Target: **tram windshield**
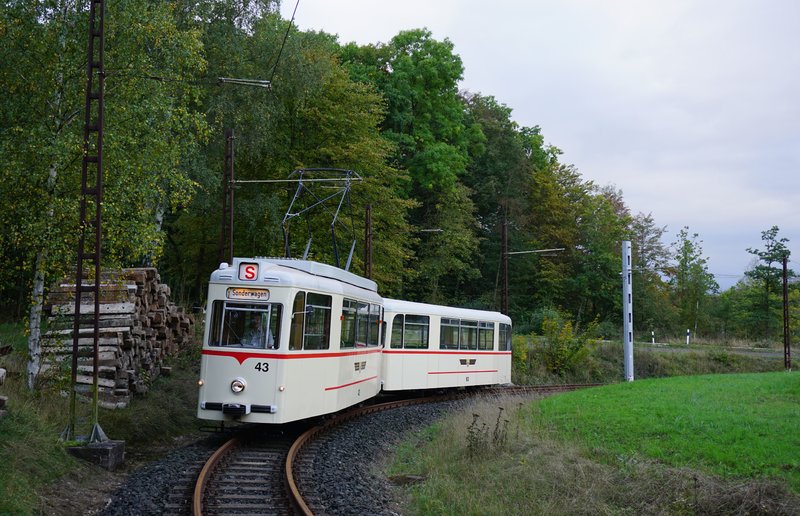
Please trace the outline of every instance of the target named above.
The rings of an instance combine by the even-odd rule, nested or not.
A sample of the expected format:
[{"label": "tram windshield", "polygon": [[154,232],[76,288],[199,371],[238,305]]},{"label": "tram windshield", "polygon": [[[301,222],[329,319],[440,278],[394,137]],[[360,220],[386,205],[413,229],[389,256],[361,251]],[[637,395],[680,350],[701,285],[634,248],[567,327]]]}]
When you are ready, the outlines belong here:
[{"label": "tram windshield", "polygon": [[278,304],[262,304],[237,303],[222,301],[215,301],[213,307],[211,332],[209,345],[213,347],[237,347],[255,349],[277,349],[280,341],[280,322],[282,306]]}]

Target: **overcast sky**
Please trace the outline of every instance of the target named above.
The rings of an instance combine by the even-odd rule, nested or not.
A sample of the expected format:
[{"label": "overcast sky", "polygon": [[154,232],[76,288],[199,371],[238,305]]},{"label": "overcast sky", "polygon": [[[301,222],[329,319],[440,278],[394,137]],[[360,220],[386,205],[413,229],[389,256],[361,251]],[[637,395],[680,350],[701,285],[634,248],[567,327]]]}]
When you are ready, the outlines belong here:
[{"label": "overcast sky", "polygon": [[[460,88],[490,96],[513,109],[512,118],[522,126],[540,125],[546,142],[563,150],[562,162],[575,164],[585,179],[620,188],[632,213],[651,213],[659,226],[668,226],[665,243],[671,243],[683,225],[699,235],[711,269],[723,289],[732,285],[753,262],[747,247],[762,248],[761,232],[777,224],[791,251],[800,252],[800,31],[800,0],[521,0],[517,1],[433,0],[376,1],[358,0],[300,0],[294,21],[297,27],[337,34],[341,43],[355,41],[361,44],[387,42],[401,30],[427,27],[437,40],[450,39],[466,68]],[[290,19],[296,1],[284,0],[283,17]],[[797,269],[798,255],[789,266]]]}]

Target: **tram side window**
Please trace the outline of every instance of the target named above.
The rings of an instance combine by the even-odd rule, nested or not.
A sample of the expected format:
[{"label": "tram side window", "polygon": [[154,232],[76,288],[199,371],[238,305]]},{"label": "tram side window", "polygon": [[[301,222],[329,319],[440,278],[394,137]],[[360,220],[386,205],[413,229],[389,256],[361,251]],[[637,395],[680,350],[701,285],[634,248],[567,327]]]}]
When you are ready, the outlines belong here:
[{"label": "tram side window", "polygon": [[367,340],[367,345],[371,347],[377,347],[380,343],[380,313],[381,307],[377,304],[370,304],[369,319],[368,325],[369,329]]},{"label": "tram side window", "polygon": [[292,308],[290,331],[290,341],[289,346],[290,350],[302,350],[303,330],[305,321],[306,309],[305,299],[306,297],[305,292],[297,292]]},{"label": "tram side window", "polygon": [[512,348],[512,334],[510,325],[500,323],[499,344],[499,351],[510,351]]},{"label": "tram side window", "polygon": [[494,323],[486,322],[479,322],[479,327],[478,348],[481,350],[492,350],[494,347]]},{"label": "tram side window", "polygon": [[429,324],[430,320],[429,316],[411,315],[405,316],[404,341],[404,347],[414,349],[427,349],[429,346]]},{"label": "tram side window", "polygon": [[329,348],[332,296],[313,293],[308,293],[306,299],[309,310],[305,315],[306,320],[305,324],[303,340],[303,349],[309,349],[320,350]]},{"label": "tram side window", "polygon": [[329,349],[332,296],[312,293],[298,292],[293,303],[292,310],[289,345],[290,350],[311,349]]},{"label": "tram side window", "polygon": [[342,317],[341,340],[341,348],[354,348],[356,340],[356,326],[357,304],[355,300],[343,299]]},{"label": "tram side window", "polygon": [[403,348],[403,335],[404,315],[400,314],[395,315],[392,323],[392,327],[390,347],[393,349],[399,349]]},{"label": "tram side window", "polygon": [[476,321],[461,320],[460,345],[460,349],[477,350],[478,340],[478,322]]},{"label": "tram side window", "polygon": [[459,319],[451,319],[441,318],[440,337],[440,349],[458,349],[459,343]]}]

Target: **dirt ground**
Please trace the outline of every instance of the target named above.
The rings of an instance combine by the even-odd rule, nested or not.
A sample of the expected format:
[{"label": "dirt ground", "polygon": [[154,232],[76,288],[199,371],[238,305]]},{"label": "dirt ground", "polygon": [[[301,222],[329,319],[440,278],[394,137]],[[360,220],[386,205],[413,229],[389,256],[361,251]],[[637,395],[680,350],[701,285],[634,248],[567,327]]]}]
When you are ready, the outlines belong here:
[{"label": "dirt ground", "polygon": [[41,514],[61,516],[91,516],[99,513],[110,503],[113,493],[125,483],[129,474],[144,466],[154,457],[162,456],[173,450],[190,444],[198,439],[198,436],[178,438],[168,445],[126,449],[125,463],[115,471],[109,471],[89,463],[81,461],[75,470],[48,486],[39,493]]}]

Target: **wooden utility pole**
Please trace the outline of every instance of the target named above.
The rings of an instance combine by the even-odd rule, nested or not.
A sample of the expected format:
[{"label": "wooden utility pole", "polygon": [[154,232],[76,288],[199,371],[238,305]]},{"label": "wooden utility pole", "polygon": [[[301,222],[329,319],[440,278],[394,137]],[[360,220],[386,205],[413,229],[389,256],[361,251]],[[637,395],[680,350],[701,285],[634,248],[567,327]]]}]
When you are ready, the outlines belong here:
[{"label": "wooden utility pole", "polygon": [[371,280],[372,276],[372,205],[368,204],[366,207],[365,220],[365,235],[364,252],[365,254],[364,259],[364,276]]},{"label": "wooden utility pole", "polygon": [[790,334],[789,320],[788,287],[788,255],[784,253],[782,262],[783,266],[783,318],[784,340],[784,361],[786,370],[791,370]]},{"label": "wooden utility pole", "polygon": [[225,160],[223,173],[222,190],[222,212],[221,227],[219,247],[219,261],[233,263],[233,225],[234,203],[234,141],[235,139],[233,129],[225,129]]}]

